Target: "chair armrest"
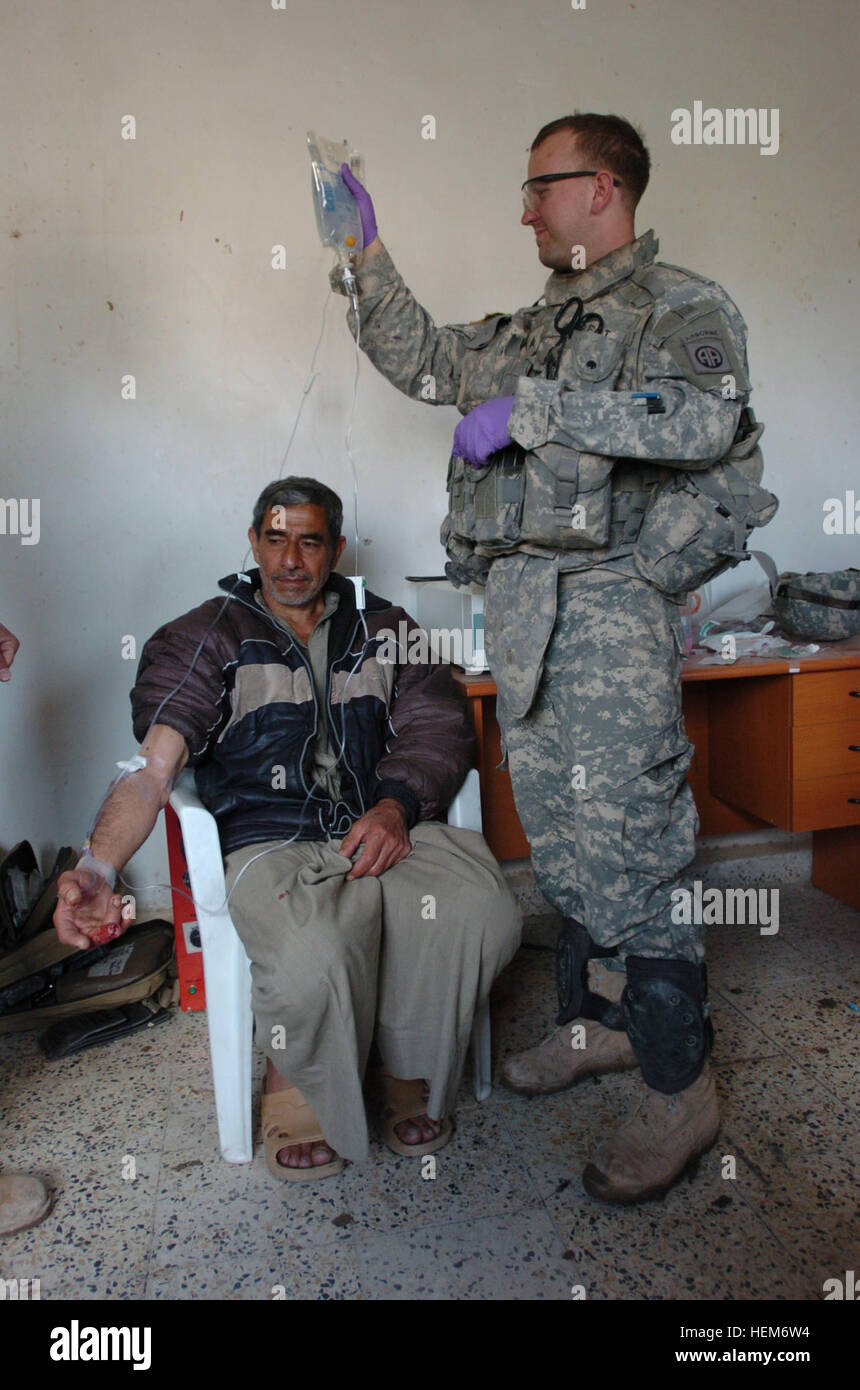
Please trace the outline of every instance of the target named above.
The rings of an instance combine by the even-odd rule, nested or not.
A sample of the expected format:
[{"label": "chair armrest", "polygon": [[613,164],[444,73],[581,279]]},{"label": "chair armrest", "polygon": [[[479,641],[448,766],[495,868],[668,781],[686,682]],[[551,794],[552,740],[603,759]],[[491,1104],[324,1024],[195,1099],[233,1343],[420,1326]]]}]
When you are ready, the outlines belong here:
[{"label": "chair armrest", "polygon": [[468,773],[457,795],[449,808],[447,815],[449,825],[482,832],[482,820],[479,772],[473,768]]},{"label": "chair armrest", "polygon": [[177,779],[170,797],[170,804],[179,818],[192,893],[198,917],[219,918],[223,915],[229,918],[229,909],[224,904],[226,892],[222,853],[216,821],[198,797],[192,771],[187,768]]},{"label": "chair armrest", "polygon": [[176,779],[170,797],[170,803],[178,816],[184,808],[205,809],[196,789],[196,784],[193,771],[187,767],[180,772]]}]

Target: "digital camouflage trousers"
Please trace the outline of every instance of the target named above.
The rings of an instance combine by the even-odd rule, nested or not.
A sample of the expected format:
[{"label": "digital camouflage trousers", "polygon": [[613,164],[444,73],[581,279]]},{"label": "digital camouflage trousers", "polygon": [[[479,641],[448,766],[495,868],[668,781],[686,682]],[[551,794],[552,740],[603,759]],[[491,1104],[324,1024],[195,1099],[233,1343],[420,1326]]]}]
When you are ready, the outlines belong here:
[{"label": "digital camouflage trousers", "polygon": [[619,965],[628,954],[703,962],[703,926],[672,921],[673,890],[690,885],[683,876],[694,855],[698,817],[686,775],[694,753],[682,719],[680,674],[683,648],[679,609],[654,588],[623,573],[599,568],[559,575],[557,563],[516,554],[492,565],[485,612],[488,651],[499,690],[498,710],[518,814],[531,845],[532,866],[542,892],[559,912],[579,919],[599,946],[619,947]]}]

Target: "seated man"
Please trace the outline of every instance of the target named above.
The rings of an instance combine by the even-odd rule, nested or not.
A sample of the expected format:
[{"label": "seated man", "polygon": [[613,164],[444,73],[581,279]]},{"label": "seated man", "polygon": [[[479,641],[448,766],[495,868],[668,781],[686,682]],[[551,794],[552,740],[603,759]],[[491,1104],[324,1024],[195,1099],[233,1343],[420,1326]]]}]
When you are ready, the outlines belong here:
[{"label": "seated man", "polygon": [[121,925],[115,875],[148,836],[185,762],[191,761],[201,798],[218,820],[231,914],[252,963],[253,1001],[258,1039],[269,1057],[263,1105],[263,1133],[270,1170],[280,1178],[326,1176],[369,1153],[362,1084],[374,1031],[382,1061],[383,1137],[395,1152],[422,1155],[446,1143],[475,1011],[518,947],[521,918],[482,835],[449,827],[440,820],[470,767],[473,733],[448,665],[414,663],[415,644],[398,647],[398,664],[390,661],[391,635],[416,628],[404,612],[370,593],[359,611],[352,583],[332,571],[344,549],[341,501],[329,488],[308,478],[289,478],[267,486],[256,503],[249,539],[259,569],[220,581],[225,592],[158,630],[144,647],[132,698],[134,727],[146,766],[125,775],[108,798],[76,871],[61,877],[55,923],[60,939],[84,949],[107,922]]}]

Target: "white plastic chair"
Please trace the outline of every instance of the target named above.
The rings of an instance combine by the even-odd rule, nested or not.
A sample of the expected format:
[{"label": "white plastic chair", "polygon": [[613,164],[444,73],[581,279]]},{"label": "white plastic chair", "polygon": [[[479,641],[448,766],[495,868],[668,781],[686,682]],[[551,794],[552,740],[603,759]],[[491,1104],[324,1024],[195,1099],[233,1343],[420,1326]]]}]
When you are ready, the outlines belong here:
[{"label": "white plastic chair", "polygon": [[[210,1047],[221,1153],[226,1162],[249,1163],[253,1156],[252,1113],[252,1022],[250,963],[226,905],[216,912],[206,911],[205,904],[224,904],[226,890],[222,853],[215,819],[198,798],[192,770],[186,769],[177,780],[169,802],[179,818],[189,878],[201,938]],[[490,1013],[488,1001],[476,1014],[472,1036],[475,1097],[479,1101],[486,1100],[491,1091]],[[482,830],[479,777],[476,769],[470,771],[448,813],[449,824],[465,829]]]}]

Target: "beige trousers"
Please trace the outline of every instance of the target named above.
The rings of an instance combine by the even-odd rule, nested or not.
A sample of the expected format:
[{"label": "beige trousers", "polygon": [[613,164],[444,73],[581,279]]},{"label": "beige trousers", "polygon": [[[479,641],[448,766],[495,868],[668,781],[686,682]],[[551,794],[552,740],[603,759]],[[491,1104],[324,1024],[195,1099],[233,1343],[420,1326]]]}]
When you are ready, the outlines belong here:
[{"label": "beige trousers", "polygon": [[[426,1112],[434,1119],[451,1112],[459,1086],[476,1009],[487,999],[493,981],[519,948],[521,915],[482,834],[437,823],[420,823],[410,832],[414,852],[380,876],[345,881],[351,862],[339,853],[340,841],[293,843],[265,855],[247,868],[230,899],[230,913],[251,961],[253,1005],[259,1042],[279,1073],[300,1088],[320,1122],[326,1140],[341,1156],[358,1162],[368,1156],[369,1145],[362,1084],[374,1030],[385,1071],[402,1078],[426,1078],[431,1088]],[[273,841],[232,852],[224,862],[229,890],[244,866]]]}]

